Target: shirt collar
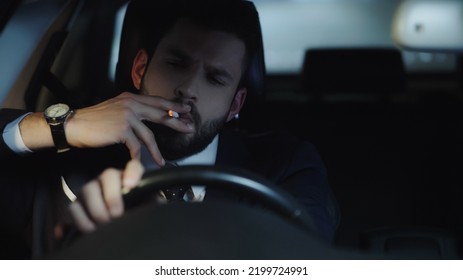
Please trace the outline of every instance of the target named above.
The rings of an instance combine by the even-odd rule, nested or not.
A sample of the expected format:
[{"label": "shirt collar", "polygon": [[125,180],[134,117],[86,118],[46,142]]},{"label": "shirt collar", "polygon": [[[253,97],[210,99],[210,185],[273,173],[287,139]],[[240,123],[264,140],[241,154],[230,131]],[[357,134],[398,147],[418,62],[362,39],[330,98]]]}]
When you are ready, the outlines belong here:
[{"label": "shirt collar", "polygon": [[[214,165],[216,161],[218,146],[218,140],[219,136],[217,134],[211,143],[202,151],[198,153],[188,157],[178,160],[174,162],[178,165],[192,165],[196,164],[201,165]],[[155,163],[150,154],[145,146],[143,146],[142,151],[141,159],[142,163],[146,170],[152,170],[160,167]]]},{"label": "shirt collar", "polygon": [[176,164],[181,165],[192,165],[196,164],[207,165],[214,165],[216,160],[218,144],[218,135],[216,135],[211,143],[202,151],[196,154],[186,158],[176,161]]}]

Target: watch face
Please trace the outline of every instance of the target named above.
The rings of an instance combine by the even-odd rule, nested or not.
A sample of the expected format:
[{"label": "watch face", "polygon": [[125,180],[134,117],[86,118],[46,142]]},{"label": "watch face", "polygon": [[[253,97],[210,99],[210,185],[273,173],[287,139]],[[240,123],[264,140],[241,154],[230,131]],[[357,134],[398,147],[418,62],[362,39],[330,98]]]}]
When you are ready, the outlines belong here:
[{"label": "watch face", "polygon": [[45,114],[48,117],[53,118],[57,118],[62,116],[66,114],[69,110],[70,109],[68,105],[59,103],[61,104],[56,104],[52,105],[46,109]]}]

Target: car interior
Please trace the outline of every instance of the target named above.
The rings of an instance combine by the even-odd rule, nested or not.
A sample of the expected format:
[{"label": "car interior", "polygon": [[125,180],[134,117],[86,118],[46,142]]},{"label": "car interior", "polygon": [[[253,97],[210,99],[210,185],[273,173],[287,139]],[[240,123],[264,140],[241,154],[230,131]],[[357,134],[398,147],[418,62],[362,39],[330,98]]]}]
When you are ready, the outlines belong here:
[{"label": "car interior", "polygon": [[[260,15],[264,58],[253,62],[266,65],[267,73],[255,73],[255,99],[250,100],[239,119],[232,123],[234,128],[254,133],[265,133],[270,130],[285,130],[314,144],[326,165],[329,181],[339,206],[341,218],[334,242],[335,248],[362,254],[360,258],[370,255],[406,259],[461,259],[463,252],[463,181],[461,177],[463,149],[463,2],[456,0],[332,0],[254,0],[255,5]],[[75,108],[92,105],[114,96],[121,91],[130,90],[130,82],[121,78],[130,66],[137,44],[136,27],[124,24],[128,0],[37,0],[33,1],[3,1],[0,5],[0,99],[2,108],[19,108],[41,112],[50,104],[64,102]],[[359,255],[341,255],[337,258],[359,258]]]}]

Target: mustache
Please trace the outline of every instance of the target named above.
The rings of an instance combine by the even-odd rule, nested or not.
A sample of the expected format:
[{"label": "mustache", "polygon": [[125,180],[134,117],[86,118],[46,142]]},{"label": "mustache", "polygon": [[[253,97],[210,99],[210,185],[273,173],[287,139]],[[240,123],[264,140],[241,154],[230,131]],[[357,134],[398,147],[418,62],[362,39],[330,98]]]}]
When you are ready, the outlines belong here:
[{"label": "mustache", "polygon": [[201,122],[201,117],[196,106],[194,102],[190,100],[186,100],[180,97],[170,100],[173,102],[178,103],[184,105],[189,105],[191,109],[190,112],[186,113],[193,121],[196,126],[199,126]]},{"label": "mustache", "polygon": [[198,110],[195,103],[193,101],[189,100],[185,100],[185,99],[180,97],[176,97],[176,98],[170,100],[173,102],[178,103],[184,105],[189,105],[191,109],[189,113],[186,113],[190,115],[195,123],[195,125],[197,125],[201,123],[201,118],[198,112]]},{"label": "mustache", "polygon": [[[174,98],[169,100],[170,101],[177,103],[178,103],[191,106],[191,111],[195,110],[196,113],[197,111],[197,109],[193,101],[189,100],[185,100],[187,99],[180,97],[182,96],[178,96]],[[144,95],[153,96],[155,95],[151,94],[150,93],[145,87],[144,84],[144,80],[145,76],[143,75],[142,81],[142,85],[139,90],[138,89],[135,93]]]},{"label": "mustache", "polygon": [[191,111],[196,110],[197,113],[197,109],[196,106],[194,102],[190,100],[187,100],[181,97],[176,97],[170,100],[170,101],[184,105],[188,105],[192,107]]}]

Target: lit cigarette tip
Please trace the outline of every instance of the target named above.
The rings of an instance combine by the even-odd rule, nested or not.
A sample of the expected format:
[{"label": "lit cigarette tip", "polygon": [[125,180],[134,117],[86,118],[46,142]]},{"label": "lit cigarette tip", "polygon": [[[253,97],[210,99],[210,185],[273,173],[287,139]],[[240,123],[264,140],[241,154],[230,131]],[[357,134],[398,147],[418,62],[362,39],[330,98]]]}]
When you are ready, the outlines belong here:
[{"label": "lit cigarette tip", "polygon": [[169,110],[168,113],[169,116],[173,118],[179,118],[179,114],[176,112],[172,110]]}]

